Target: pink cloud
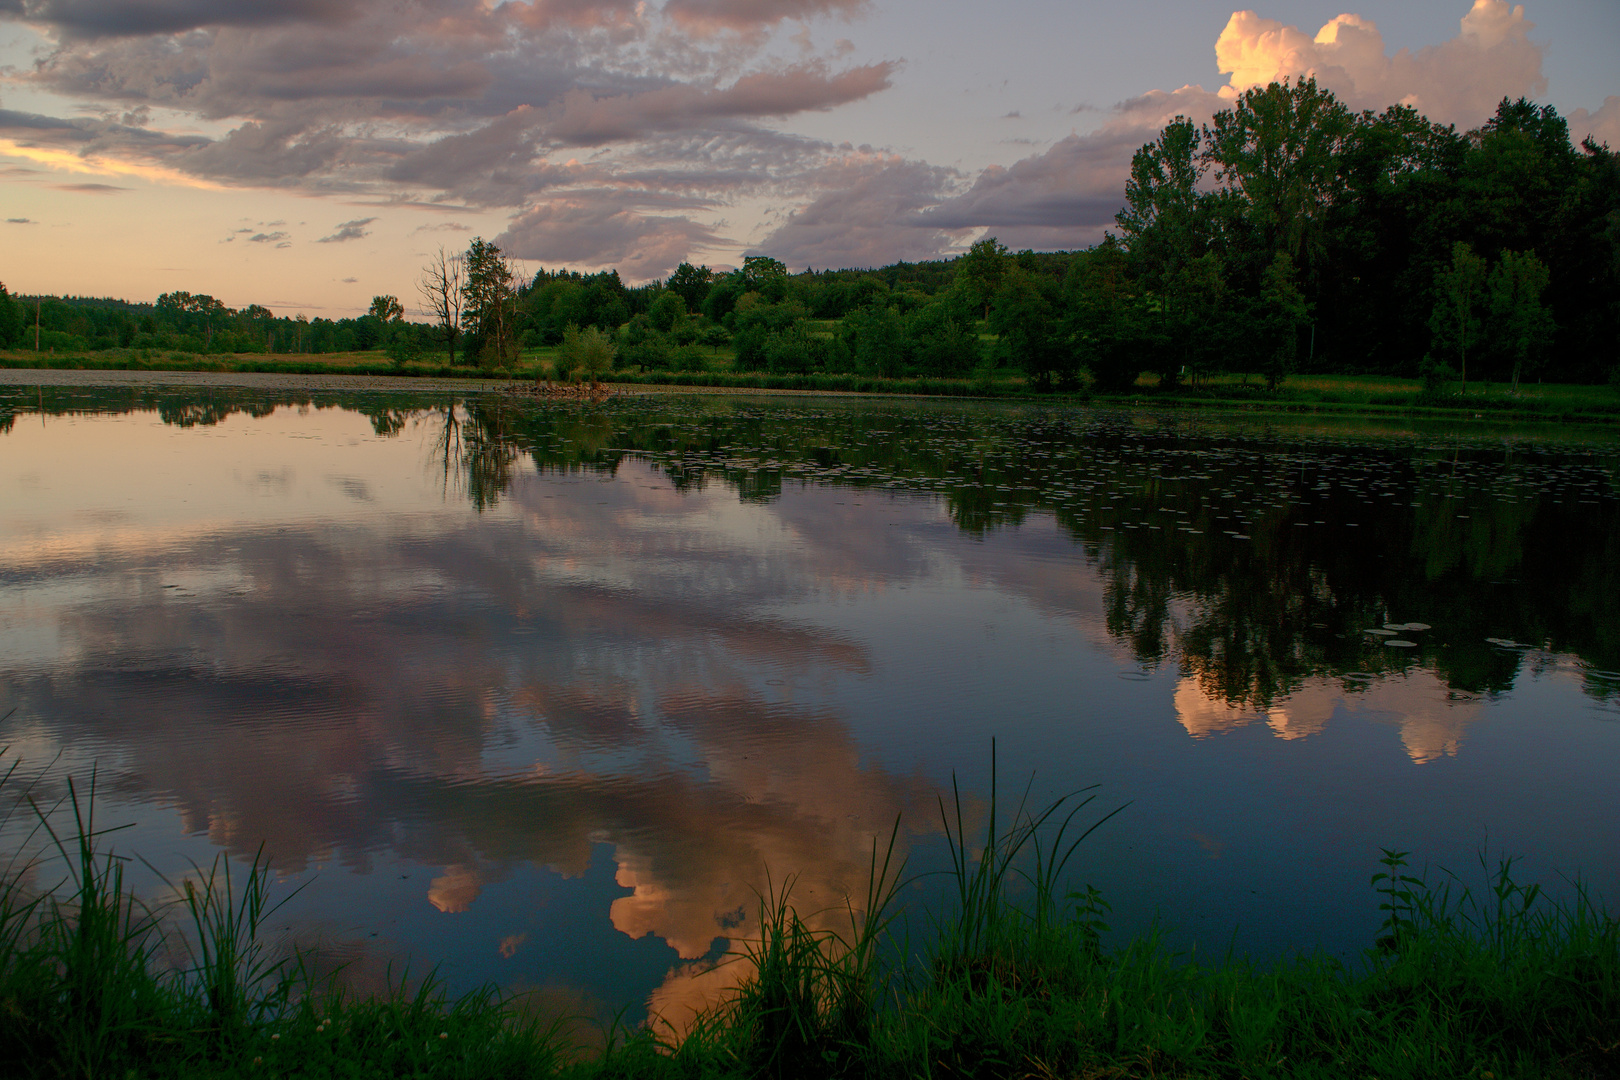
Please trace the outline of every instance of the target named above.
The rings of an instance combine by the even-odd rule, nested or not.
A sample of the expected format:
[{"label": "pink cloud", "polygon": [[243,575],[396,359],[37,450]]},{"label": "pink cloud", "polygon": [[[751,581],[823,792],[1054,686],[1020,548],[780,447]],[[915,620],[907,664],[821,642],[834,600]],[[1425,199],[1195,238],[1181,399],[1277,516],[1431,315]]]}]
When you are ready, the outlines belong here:
[{"label": "pink cloud", "polygon": [[1438,45],[1388,54],[1381,34],[1371,19],[1344,13],[1324,24],[1315,35],[1247,10],[1234,12],[1215,45],[1219,70],[1231,77],[1219,93],[1231,100],[1250,86],[1313,75],[1352,108],[1380,110],[1397,103],[1409,105],[1436,121],[1472,128],[1489,117],[1502,97],[1534,96],[1545,92],[1541,48],[1527,37],[1534,24],[1525,19],[1523,6],[1511,6],[1503,0],[1476,0],[1461,20],[1457,36]]},{"label": "pink cloud", "polygon": [[1584,139],[1589,137],[1601,145],[1605,144],[1612,149],[1620,149],[1620,96],[1607,96],[1598,110],[1575,109],[1569,115],[1568,120],[1571,137],[1578,144]]}]

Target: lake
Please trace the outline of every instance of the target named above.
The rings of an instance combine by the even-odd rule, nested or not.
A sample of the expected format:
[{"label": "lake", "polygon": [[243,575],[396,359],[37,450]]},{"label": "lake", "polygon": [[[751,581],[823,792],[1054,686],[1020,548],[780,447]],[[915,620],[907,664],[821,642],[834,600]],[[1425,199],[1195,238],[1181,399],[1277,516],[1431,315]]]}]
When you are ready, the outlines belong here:
[{"label": "lake", "polygon": [[[1491,427],[848,398],[638,396],[589,407],[486,395],[0,386],[0,716],[0,743],[44,806],[95,776],[97,814],[152,895],[223,853],[244,864],[262,850],[287,901],[272,930],[343,964],[357,985],[436,965],[454,989],[494,981],[587,1013],[684,1016],[736,980],[740,968],[716,963],[757,924],[758,894],[790,878],[800,910],[827,912],[863,892],[872,850],[895,830],[918,880],[902,894],[925,932],[945,855],[939,800],[957,779],[973,815],[989,795],[993,744],[1003,803],[1026,790],[1035,804],[1096,784],[1084,823],[1125,806],[1076,850],[1071,878],[1103,890],[1116,936],[1160,926],[1179,947],[1270,956],[1317,946],[1353,959],[1381,921],[1368,880],[1384,847],[1405,850],[1435,878],[1508,854],[1556,892],[1577,873],[1613,903],[1620,894],[1620,443],[1611,429]],[[30,814],[14,809],[4,827],[9,852],[25,842]]]}]

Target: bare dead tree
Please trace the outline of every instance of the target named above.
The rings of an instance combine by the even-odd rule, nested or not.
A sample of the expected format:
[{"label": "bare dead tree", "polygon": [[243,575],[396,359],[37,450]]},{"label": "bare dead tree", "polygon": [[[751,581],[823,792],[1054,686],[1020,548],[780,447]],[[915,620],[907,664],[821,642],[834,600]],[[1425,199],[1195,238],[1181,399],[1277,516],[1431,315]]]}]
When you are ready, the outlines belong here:
[{"label": "bare dead tree", "polygon": [[455,364],[456,343],[461,333],[464,277],[464,257],[459,254],[451,254],[441,245],[424,270],[418,282],[418,290],[424,304],[424,312],[434,318],[446,344],[451,366]]}]

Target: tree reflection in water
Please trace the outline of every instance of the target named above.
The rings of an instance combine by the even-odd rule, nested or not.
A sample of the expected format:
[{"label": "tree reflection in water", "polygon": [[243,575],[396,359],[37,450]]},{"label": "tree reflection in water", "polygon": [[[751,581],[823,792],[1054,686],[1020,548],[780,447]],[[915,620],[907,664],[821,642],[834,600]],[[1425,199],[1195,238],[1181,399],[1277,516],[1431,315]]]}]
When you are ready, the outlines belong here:
[{"label": "tree reflection in water", "polygon": [[[354,410],[384,439],[418,438],[432,486],[453,505],[382,526],[315,521],[272,530],[255,521],[38,549],[35,563],[11,559],[5,588],[92,582],[60,603],[51,631],[71,647],[45,664],[6,670],[8,693],[71,740],[118,749],[121,784],[174,806],[185,827],[244,854],[265,840],[285,873],[334,857],[360,870],[391,856],[436,868],[412,897],[465,922],[490,886],[538,865],[579,881],[607,849],[612,863],[611,927],[633,940],[651,933],[685,961],[657,992],[655,1005],[675,1015],[738,973],[708,966],[717,939],[748,933],[761,866],[801,871],[806,900],[833,900],[860,883],[871,839],[902,813],[911,828],[929,827],[930,782],[873,760],[834,700],[761,685],[763,669],[787,681],[862,680],[874,672],[873,642],[769,612],[802,599],[802,580],[856,593],[906,581],[913,552],[874,526],[879,511],[949,533],[964,571],[1058,619],[1099,596],[1102,632],[1142,668],[1174,670],[1171,730],[1181,743],[1261,723],[1285,741],[1316,737],[1339,712],[1398,723],[1407,756],[1422,763],[1454,755],[1485,701],[1546,664],[1573,668],[1593,701],[1620,695],[1620,513],[1613,442],[1411,431],[931,403],[622,398],[597,406],[474,396],[31,391],[0,397],[0,429],[17,438],[16,417],[148,412],[176,427],[197,428],[286,408]],[[763,519],[797,537],[801,579],[787,583],[767,541],[706,546],[702,529],[761,528]],[[545,933],[504,924],[486,942],[491,957],[524,958]],[[1017,530],[1028,540],[1016,566],[971,541]],[[565,482],[614,478],[588,499]]]}]

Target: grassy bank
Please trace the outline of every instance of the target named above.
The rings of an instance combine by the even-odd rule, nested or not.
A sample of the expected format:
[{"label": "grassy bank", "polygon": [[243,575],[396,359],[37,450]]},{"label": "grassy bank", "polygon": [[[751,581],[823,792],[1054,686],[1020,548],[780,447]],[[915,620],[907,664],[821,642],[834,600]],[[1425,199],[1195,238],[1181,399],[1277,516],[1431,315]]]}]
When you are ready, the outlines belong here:
[{"label": "grassy bank", "polygon": [[1515,881],[1511,861],[1485,868],[1479,891],[1410,875],[1404,853],[1389,852],[1368,896],[1386,916],[1379,938],[1354,965],[1316,954],[1273,963],[1174,956],[1156,936],[1111,943],[1100,893],[1063,891],[1070,855],[1098,820],[1082,798],[999,820],[993,791],[985,831],[969,838],[959,802],[941,805],[952,854],[951,904],[921,948],[896,932],[894,901],[903,872],[889,850],[874,847],[869,891],[844,909],[843,933],[813,929],[794,907],[791,879],[762,899],[760,940],[743,943],[731,962],[752,964],[754,975],[678,1039],[656,1029],[617,1029],[590,1055],[572,1050],[563,1026],[528,1017],[523,1000],[490,990],[451,1000],[429,980],[371,997],[349,996],[297,957],[277,959],[260,930],[275,909],[264,864],[234,871],[222,861],[158,904],[136,899],[87,798],[74,793],[55,815],[22,809],[64,823],[34,863],[11,862],[0,888],[0,1058],[12,1075],[94,1077],[756,1077],[1552,1077],[1591,1080],[1620,1071],[1620,925],[1582,891],[1560,904]]},{"label": "grassy bank", "polygon": [[[1092,403],[1117,406],[1461,418],[1526,419],[1568,422],[1620,423],[1620,385],[1523,384],[1515,391],[1505,384],[1473,383],[1464,394],[1456,383],[1442,392],[1427,391],[1420,382],[1380,376],[1295,375],[1276,390],[1268,390],[1258,377],[1232,373],[1213,377],[1196,386],[1161,387],[1153,376],[1143,376],[1130,394],[1094,394],[1088,387],[1065,393],[1043,393],[1031,388],[1022,376],[1006,371],[975,379],[891,378],[853,374],[780,374],[734,370],[730,355],[714,357],[708,370],[694,372],[616,371],[605,377],[617,385],[668,388],[689,387],[1004,398],[1036,401]],[[395,365],[379,352],[284,356],[257,354],[206,355],[145,350],[114,350],[76,355],[42,355],[29,351],[0,353],[0,368],[56,368],[86,370],[257,372],[294,375],[361,375],[409,378],[555,378],[554,348],[525,352],[512,369],[495,371],[429,361]]]}]

